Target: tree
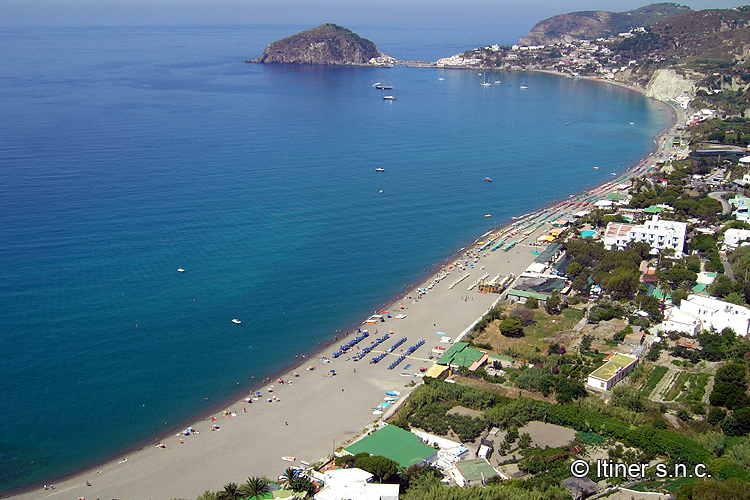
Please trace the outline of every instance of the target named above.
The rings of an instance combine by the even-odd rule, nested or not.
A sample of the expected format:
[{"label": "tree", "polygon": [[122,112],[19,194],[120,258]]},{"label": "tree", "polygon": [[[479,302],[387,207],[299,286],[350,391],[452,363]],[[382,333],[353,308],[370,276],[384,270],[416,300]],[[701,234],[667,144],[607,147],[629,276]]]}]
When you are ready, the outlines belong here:
[{"label": "tree", "polygon": [[240,489],[237,483],[231,482],[224,486],[224,489],[219,491],[216,496],[218,500],[240,500],[246,496]]},{"label": "tree", "polygon": [[716,372],[714,388],[709,398],[711,404],[715,406],[721,406],[730,409],[734,409],[749,405],[746,393],[747,389],[747,367],[742,363],[729,363],[720,367]]},{"label": "tree", "polygon": [[297,493],[305,493],[305,497],[312,497],[316,493],[317,489],[315,485],[309,478],[305,477],[296,477],[288,483],[288,488]]},{"label": "tree", "polygon": [[559,377],[555,385],[556,398],[559,403],[567,403],[580,397],[585,397],[587,393],[585,386],[578,380],[565,377]]},{"label": "tree", "polygon": [[560,314],[561,310],[561,301],[560,294],[558,290],[554,290],[550,296],[545,303],[545,309],[548,314],[555,315]]},{"label": "tree", "polygon": [[567,265],[565,272],[567,276],[576,278],[575,277],[579,275],[583,269],[583,267],[579,262],[573,261]]},{"label": "tree", "polygon": [[240,489],[244,497],[255,498],[259,497],[271,490],[270,489],[269,481],[265,478],[257,476],[254,476],[247,479]]},{"label": "tree", "polygon": [[510,317],[518,317],[521,321],[522,325],[527,326],[534,322],[534,311],[529,308],[517,308],[511,312]]},{"label": "tree", "polygon": [[518,317],[510,317],[503,320],[499,326],[500,332],[504,336],[517,338],[523,336],[523,325],[521,321]]},{"label": "tree", "polygon": [[589,335],[583,335],[580,345],[580,352],[586,352],[591,348],[592,340],[593,342],[593,337]]},{"label": "tree", "polygon": [[526,302],[526,307],[530,309],[537,309],[539,306],[539,302],[537,298],[535,297],[529,297]]},{"label": "tree", "polygon": [[733,416],[737,423],[739,435],[745,435],[750,433],[750,408],[746,407],[745,408],[741,408],[733,412]]},{"label": "tree", "polygon": [[531,436],[527,433],[522,433],[524,434],[521,434],[519,439],[518,444],[521,449],[525,449],[529,447],[531,444],[532,440]]},{"label": "tree", "polygon": [[380,483],[387,481],[397,473],[399,465],[397,462],[382,456],[376,455],[378,456],[371,456],[358,458],[356,462],[356,467],[360,468],[375,475]]},{"label": "tree", "polygon": [[289,484],[297,475],[298,471],[292,467],[288,467],[280,477],[278,482],[281,484]]}]

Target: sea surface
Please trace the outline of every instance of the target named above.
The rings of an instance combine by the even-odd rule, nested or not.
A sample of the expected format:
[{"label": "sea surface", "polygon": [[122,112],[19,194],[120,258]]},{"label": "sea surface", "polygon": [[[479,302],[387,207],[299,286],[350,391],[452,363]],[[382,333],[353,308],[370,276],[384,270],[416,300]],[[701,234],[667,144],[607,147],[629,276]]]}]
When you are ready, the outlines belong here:
[{"label": "sea surface", "polygon": [[[403,68],[386,69],[265,66],[242,62],[260,54],[266,44],[308,26],[257,26],[253,27],[81,28],[2,29],[0,36],[0,304],[0,413],[5,419],[0,441],[0,492],[44,482],[114,456],[184,424],[331,339],[336,329],[349,329],[496,224],[609,180],[654,149],[653,136],[670,123],[667,106],[607,84],[538,74]],[[352,27],[395,57],[432,60],[471,48],[470,37],[373,27]],[[373,82],[391,83],[396,101],[384,101]],[[478,85],[486,77],[493,86]]]}]

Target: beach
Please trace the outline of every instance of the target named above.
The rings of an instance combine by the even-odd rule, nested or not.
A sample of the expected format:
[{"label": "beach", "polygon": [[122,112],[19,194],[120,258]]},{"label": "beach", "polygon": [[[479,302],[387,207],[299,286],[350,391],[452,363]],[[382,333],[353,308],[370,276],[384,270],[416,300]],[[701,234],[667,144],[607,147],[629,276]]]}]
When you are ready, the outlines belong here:
[{"label": "beach", "polygon": [[[207,417],[185,425],[170,434],[93,468],[54,482],[54,488],[44,489],[40,483],[13,498],[98,498],[141,499],[194,498],[205,490],[218,490],[229,482],[243,483],[249,476],[264,475],[273,480],[289,466],[318,462],[389,414],[374,415],[372,409],[384,401],[385,391],[401,391],[401,403],[409,393],[412,383],[419,383],[420,368],[431,366],[430,353],[444,335],[455,341],[500,298],[497,294],[485,294],[466,289],[483,275],[520,275],[545,247],[534,245],[537,236],[549,229],[551,221],[585,209],[591,200],[617,189],[617,182],[609,182],[600,187],[540,209],[511,224],[493,231],[519,242],[507,252],[486,250],[475,257],[465,257],[465,250],[452,257],[432,275],[385,307],[378,306],[377,313],[386,309],[385,322],[357,325],[371,334],[357,346],[363,347],[392,330],[391,336],[360,361],[352,361],[351,352],[334,360],[333,352],[357,335],[354,331],[347,336],[341,335],[319,352],[298,360],[297,365],[261,385],[254,380],[243,380],[240,384],[248,390],[235,401],[218,408]],[[400,353],[422,340],[426,342],[393,370],[386,369]],[[370,364],[370,359],[387,349],[403,336],[408,340],[377,364]],[[643,174],[653,162],[653,155],[629,170],[630,176]],[[296,457],[294,462],[283,461],[281,457]],[[186,435],[180,431],[189,427],[193,429]],[[621,182],[625,174],[611,178]],[[660,146],[664,139],[659,137],[655,145]],[[427,290],[420,298],[419,287]],[[404,314],[406,318],[396,319],[397,314]]]}]

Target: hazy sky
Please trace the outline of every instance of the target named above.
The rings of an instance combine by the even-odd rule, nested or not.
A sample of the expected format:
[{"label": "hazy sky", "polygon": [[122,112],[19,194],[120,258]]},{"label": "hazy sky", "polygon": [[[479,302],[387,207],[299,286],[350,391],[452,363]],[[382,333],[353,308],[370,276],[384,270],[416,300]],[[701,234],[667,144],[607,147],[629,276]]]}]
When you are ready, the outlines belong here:
[{"label": "hazy sky", "polygon": [[[621,11],[633,9],[651,3],[647,0],[571,0],[563,2],[551,0],[334,0],[0,0],[0,27],[39,25],[53,26],[146,25],[178,25],[259,24],[308,24],[312,26],[324,22],[333,22],[344,25],[383,24],[400,25],[413,23],[450,25],[468,23],[514,25],[519,32],[525,33],[539,20],[558,14],[580,10],[600,10]],[[738,7],[742,2],[726,0],[696,0],[683,3],[695,9]]]}]

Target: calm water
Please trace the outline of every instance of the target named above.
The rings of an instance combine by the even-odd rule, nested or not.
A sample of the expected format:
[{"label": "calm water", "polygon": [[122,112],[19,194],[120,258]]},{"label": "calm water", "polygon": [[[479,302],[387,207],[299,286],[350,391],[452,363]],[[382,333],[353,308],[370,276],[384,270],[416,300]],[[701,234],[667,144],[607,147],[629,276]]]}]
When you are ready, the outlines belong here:
[{"label": "calm water", "polygon": [[[1,30],[0,138],[0,412],[7,420],[0,438],[0,491],[44,481],[121,452],[199,414],[327,340],[337,328],[347,328],[421,278],[429,268],[498,223],[607,180],[640,159],[652,148],[652,136],[668,124],[667,111],[638,95],[601,84],[534,74],[491,73],[501,84],[482,88],[477,72],[416,69],[265,67],[241,62],[260,54],[267,43],[305,27],[191,28]],[[359,32],[374,39],[382,50],[399,57],[433,59],[472,47],[410,45],[421,36],[405,31],[380,42],[392,30],[372,28]],[[397,101],[387,103],[371,85],[378,80],[392,83]]]}]

